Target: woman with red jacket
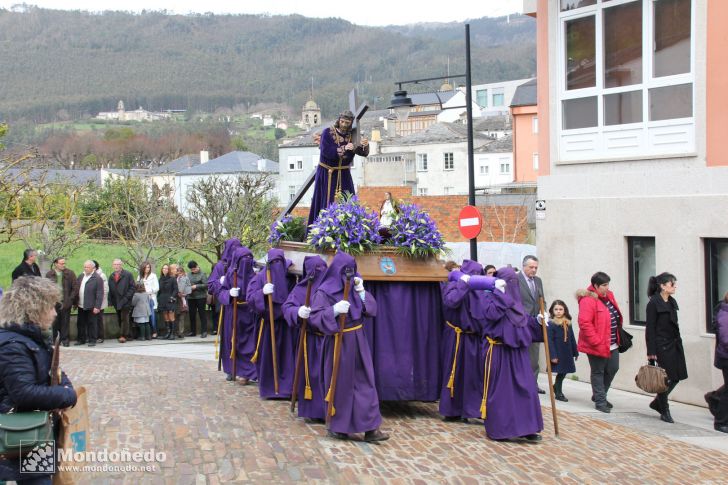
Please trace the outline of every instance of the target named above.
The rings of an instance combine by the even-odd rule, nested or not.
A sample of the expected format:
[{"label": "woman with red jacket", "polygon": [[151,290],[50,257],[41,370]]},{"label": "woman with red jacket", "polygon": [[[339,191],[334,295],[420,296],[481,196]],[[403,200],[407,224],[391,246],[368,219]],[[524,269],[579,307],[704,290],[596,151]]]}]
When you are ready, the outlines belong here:
[{"label": "woman with red jacket", "polygon": [[619,368],[619,327],[621,327],[623,318],[613,294],[609,289],[610,276],[602,272],[597,272],[591,278],[591,285],[585,290],[578,291],[576,296],[579,303],[579,311],[578,320],[579,328],[578,351],[587,354],[591,371],[592,399],[595,403],[596,409],[608,414],[613,406],[607,400],[607,393],[610,387],[611,383]]}]

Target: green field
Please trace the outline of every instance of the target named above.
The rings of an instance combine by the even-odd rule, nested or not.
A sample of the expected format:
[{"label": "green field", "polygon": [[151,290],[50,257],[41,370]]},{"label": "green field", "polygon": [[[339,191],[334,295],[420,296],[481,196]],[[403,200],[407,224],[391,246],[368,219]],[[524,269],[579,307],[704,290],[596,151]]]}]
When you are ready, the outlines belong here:
[{"label": "green field", "polygon": [[[97,260],[104,271],[108,276],[112,271],[111,262],[118,257],[124,259],[128,257],[123,246],[117,244],[87,243],[74,252],[67,260],[67,267],[72,270],[78,275],[83,269],[83,262],[89,259]],[[0,287],[7,288],[11,282],[11,274],[13,270],[22,260],[22,254],[26,246],[20,240],[15,242],[0,244]],[[210,274],[210,264],[202,257],[190,251],[182,251],[172,255],[172,261],[181,261],[185,263],[192,259],[198,262],[204,272]],[[162,264],[168,262],[165,260],[153,267],[154,272],[158,274]],[[136,278],[138,272],[136,268],[131,268],[125,265],[125,269],[130,271]],[[42,270],[47,270],[50,265],[49,261]]]}]

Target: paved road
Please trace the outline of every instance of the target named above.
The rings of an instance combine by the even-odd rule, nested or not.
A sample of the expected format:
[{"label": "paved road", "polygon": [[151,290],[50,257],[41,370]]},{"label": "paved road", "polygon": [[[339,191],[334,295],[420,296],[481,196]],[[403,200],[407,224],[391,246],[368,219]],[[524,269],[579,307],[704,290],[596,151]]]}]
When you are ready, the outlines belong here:
[{"label": "paved road", "polygon": [[650,398],[625,392],[609,393],[616,411],[606,416],[590,407],[588,384],[567,380],[564,391],[572,400],[559,408],[560,438],[553,437],[550,407],[544,407],[545,437],[541,444],[496,443],[485,439],[482,424],[442,423],[434,403],[384,403],[384,428],[393,438],[381,445],[327,439],[324,427],[291,418],[286,401],[260,401],[256,387],[229,383],[216,370],[212,340],[186,339],[181,343],[104,344],[93,348],[65,349],[62,365],[76,383],[83,383],[90,390],[92,448],[143,450],[153,448],[169,455],[156,472],[126,474],[115,472],[85,474],[83,483],[214,484],[225,483],[383,483],[406,484],[445,483],[460,484],[497,483],[725,483],[728,476],[728,436],[712,431],[712,422],[705,408],[674,404],[672,412],[676,425],[663,424],[647,406]]}]

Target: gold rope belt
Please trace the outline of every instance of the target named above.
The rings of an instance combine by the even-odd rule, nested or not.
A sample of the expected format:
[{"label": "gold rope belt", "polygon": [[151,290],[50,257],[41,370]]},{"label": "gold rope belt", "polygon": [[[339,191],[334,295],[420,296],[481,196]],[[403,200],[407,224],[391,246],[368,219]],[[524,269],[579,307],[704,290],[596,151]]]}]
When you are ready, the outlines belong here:
[{"label": "gold rope belt", "polygon": [[500,345],[503,343],[486,336],[487,341],[490,344],[485,358],[484,379],[484,388],[480,411],[481,411],[481,419],[487,419],[487,400],[488,392],[491,370],[493,349],[494,345]]},{"label": "gold rope belt", "polygon": [[[327,207],[331,202],[330,198],[331,190],[331,180],[333,172],[336,171],[349,170],[352,166],[341,166],[342,161],[340,157],[339,162],[339,166],[333,167],[323,163],[324,162],[319,162],[319,166],[320,166],[328,170],[327,196]],[[337,179],[337,183],[335,191],[335,196],[341,192],[341,187],[342,183],[340,175]]]},{"label": "gold rope belt", "polygon": [[[338,332],[335,336],[334,349],[334,353],[332,357],[336,355],[338,348],[341,344],[340,343],[340,335]],[[353,327],[345,328],[342,332],[346,333],[358,330],[362,328],[364,324],[360,324]],[[332,399],[331,392],[331,382],[325,398],[325,402],[329,402],[330,399]],[[332,402],[332,409],[331,416],[335,416],[335,408]]]},{"label": "gold rope belt", "polygon": [[261,339],[264,325],[264,320],[265,319],[261,318],[258,336],[257,338],[256,349],[254,354],[251,359],[251,363],[256,363],[258,358]]},{"label": "gold rope belt", "polygon": [[455,397],[454,396],[454,382],[457,363],[460,343],[462,333],[469,334],[475,333],[471,331],[463,331],[461,328],[454,325],[447,321],[445,323],[451,328],[455,331],[456,337],[455,349],[452,367],[447,387],[450,391],[451,398]]},{"label": "gold rope belt", "polygon": [[[231,347],[230,358],[233,358],[234,351],[236,344],[237,343],[233,341],[233,337],[231,334]],[[238,305],[246,305],[248,301],[238,301]],[[233,325],[237,325],[237,322],[233,322]],[[222,310],[221,312],[221,317],[222,315]],[[219,332],[218,330],[218,334],[219,336]],[[234,335],[234,332],[230,332],[233,333]],[[221,309],[223,308],[222,306]]]}]

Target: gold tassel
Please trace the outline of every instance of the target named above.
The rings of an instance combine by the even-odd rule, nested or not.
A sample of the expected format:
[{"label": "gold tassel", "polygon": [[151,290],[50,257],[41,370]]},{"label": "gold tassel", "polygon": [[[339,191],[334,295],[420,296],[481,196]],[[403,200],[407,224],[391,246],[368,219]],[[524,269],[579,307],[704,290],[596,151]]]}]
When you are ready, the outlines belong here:
[{"label": "gold tassel", "polygon": [[259,332],[257,340],[256,349],[254,354],[251,359],[250,358],[251,363],[256,363],[258,359],[260,345],[262,334],[264,322],[264,319],[261,319],[260,323]]},{"label": "gold tassel", "polygon": [[480,411],[481,413],[481,419],[486,419],[487,415],[486,399],[483,399],[481,403]]},{"label": "gold tassel", "polygon": [[312,400],[312,390],[310,386],[306,386],[305,388],[304,395],[304,399],[307,400]]},{"label": "gold tassel", "polygon": [[224,307],[222,305],[220,308],[219,319],[216,337],[215,340],[215,361],[219,360],[219,337],[221,333]]}]

